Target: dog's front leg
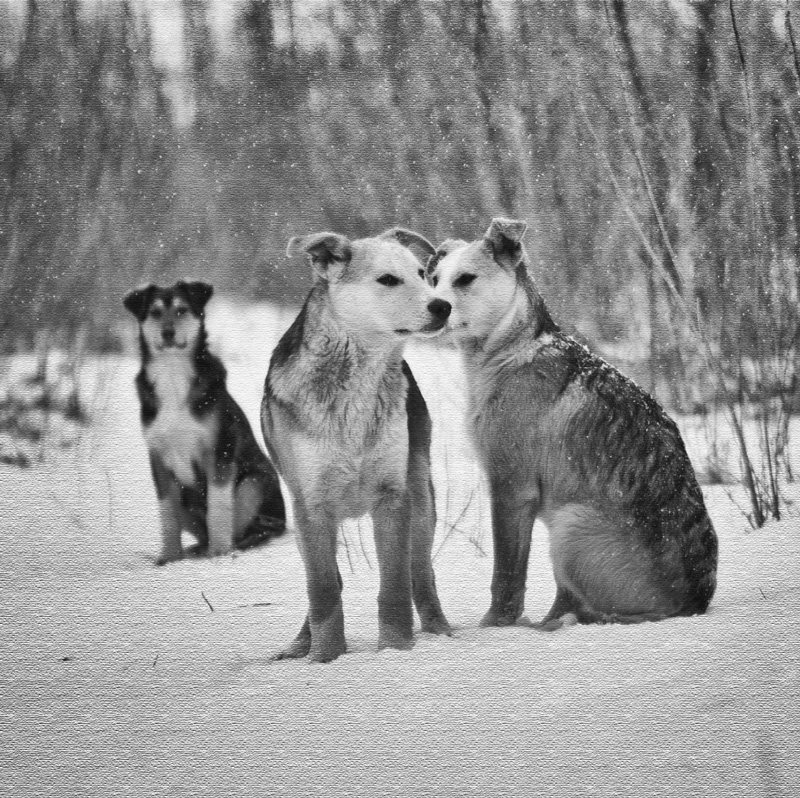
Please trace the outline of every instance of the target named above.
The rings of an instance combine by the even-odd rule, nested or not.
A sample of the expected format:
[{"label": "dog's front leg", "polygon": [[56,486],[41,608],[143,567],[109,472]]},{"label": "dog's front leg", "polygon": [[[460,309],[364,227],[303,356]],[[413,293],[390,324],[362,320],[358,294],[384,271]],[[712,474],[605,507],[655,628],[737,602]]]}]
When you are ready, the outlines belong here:
[{"label": "dog's front leg", "polygon": [[162,549],[156,564],[162,565],[175,560],[181,559],[184,555],[181,539],[180,486],[173,474],[165,465],[157,453],[151,451],[149,455],[151,470],[155,486],[159,509],[159,516],[162,539]]},{"label": "dog's front leg", "polygon": [[480,622],[481,626],[505,626],[515,624],[524,611],[524,598],[532,530],[539,506],[538,497],[531,499],[529,491],[523,492],[508,479],[496,479],[491,482],[491,503],[494,552],[494,564],[491,588],[491,607]]},{"label": "dog's front leg", "polygon": [[389,647],[408,650],[414,646],[411,568],[410,499],[405,491],[385,490],[373,511],[374,535],[380,575],[380,586],[378,598],[379,635],[378,649]]},{"label": "dog's front leg", "polygon": [[303,656],[306,652],[310,661],[319,662],[330,662],[346,652],[343,610],[341,599],[342,582],[336,559],[337,523],[323,508],[308,510],[300,508],[295,504],[297,540],[305,566],[309,607],[307,618],[296,639],[282,654],[281,658]]},{"label": "dog's front leg", "polygon": [[212,478],[208,480],[207,499],[208,556],[218,556],[228,554],[232,551],[234,531],[234,491],[233,478],[222,482]]}]

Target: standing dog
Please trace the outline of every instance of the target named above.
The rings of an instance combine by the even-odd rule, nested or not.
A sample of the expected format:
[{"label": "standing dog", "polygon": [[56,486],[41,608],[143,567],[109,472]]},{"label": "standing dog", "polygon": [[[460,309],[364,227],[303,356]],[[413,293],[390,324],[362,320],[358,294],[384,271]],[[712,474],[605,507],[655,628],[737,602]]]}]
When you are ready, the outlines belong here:
[{"label": "standing dog", "polygon": [[131,291],[124,298],[124,305],[139,320],[141,367],[136,379],[143,428],[159,505],[163,543],[159,565],[184,556],[180,531],[187,530],[197,538],[200,550],[212,556],[229,553],[233,547],[244,549],[284,532],[285,513],[276,472],[258,445],[244,413],[226,390],[226,372],[222,362],[208,350],[203,311],[213,292],[212,286],[199,282],[180,282],[167,288],[150,285]]},{"label": "standing dog", "polygon": [[532,280],[521,242],[527,223],[495,218],[484,237],[476,242],[446,241],[428,263],[436,295],[453,306],[447,327],[460,346],[470,385],[469,410],[475,443],[490,483],[494,547],[494,565],[490,607],[482,625],[513,625],[522,614],[532,525],[538,515],[547,526],[557,592],[553,605],[539,626],[550,630],[567,621],[630,623],[705,612],[716,585],[717,539],[677,427],[650,395],[560,330],[552,320]]},{"label": "standing dog", "polygon": [[344,519],[372,514],[380,578],[378,602],[379,647],[411,648],[413,644],[412,594],[425,632],[449,634],[450,630],[436,592],[431,553],[436,518],[429,456],[431,424],[425,402],[401,353],[410,335],[431,336],[443,330],[451,306],[434,298],[420,262],[409,249],[416,248],[426,257],[435,251],[427,240],[397,228],[374,238],[353,240],[328,232],[290,240],[287,255],[306,253],[316,278],[303,308],[274,351],[267,376],[262,407],[262,429],[270,454],[291,493],[299,545],[306,571],[309,610],[299,635],[277,658],[309,657],[312,661],[331,661],[346,651],[341,594],[342,583],[336,560],[337,527]]}]

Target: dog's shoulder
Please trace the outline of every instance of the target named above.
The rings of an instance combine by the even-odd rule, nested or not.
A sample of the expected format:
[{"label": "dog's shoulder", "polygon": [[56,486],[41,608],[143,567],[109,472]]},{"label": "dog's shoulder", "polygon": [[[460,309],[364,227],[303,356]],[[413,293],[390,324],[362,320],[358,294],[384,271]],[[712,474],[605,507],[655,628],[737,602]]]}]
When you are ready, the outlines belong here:
[{"label": "dog's shoulder", "polygon": [[600,454],[615,482],[628,496],[632,503],[648,507],[665,505],[674,497],[679,495],[702,507],[702,497],[678,426],[655,398],[612,365],[571,339],[563,342],[569,364],[567,385],[577,386],[581,400],[573,406],[566,429],[565,442],[576,451],[576,462],[584,464],[586,477],[590,478],[596,469],[595,457]]},{"label": "dog's shoulder", "polygon": [[264,387],[262,411],[276,405],[293,415],[292,406],[307,393],[309,380],[314,367],[312,352],[306,341],[306,337],[313,337],[315,325],[311,323],[315,307],[318,303],[313,288],[297,316],[282,336],[272,353]]}]

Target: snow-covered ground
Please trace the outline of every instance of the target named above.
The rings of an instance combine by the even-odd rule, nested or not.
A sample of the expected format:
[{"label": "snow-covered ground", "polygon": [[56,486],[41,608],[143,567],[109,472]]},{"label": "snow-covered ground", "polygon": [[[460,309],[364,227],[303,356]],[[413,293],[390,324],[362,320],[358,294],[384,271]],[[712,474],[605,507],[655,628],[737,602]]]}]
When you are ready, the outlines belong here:
[{"label": "snow-covered ground", "polygon": [[[408,354],[435,419],[434,462],[439,515],[435,563],[441,598],[456,632],[452,639],[421,635],[412,652],[375,651],[377,575],[369,521],[346,525],[341,548],[348,654],[330,665],[269,661],[269,656],[297,632],[305,611],[304,573],[292,535],[234,557],[184,561],[158,569],[151,560],[158,548],[157,514],[133,392],[134,356],[93,363],[95,421],[76,450],[29,471],[0,467],[0,515],[4,526],[0,582],[0,795],[151,796],[169,795],[570,796],[790,796],[800,794],[800,523],[797,516],[753,532],[723,487],[706,488],[706,498],[721,541],[719,588],[708,616],[635,626],[571,627],[549,634],[525,628],[482,629],[476,624],[488,605],[491,558],[488,500],[463,431],[463,381],[452,352],[419,345]],[[270,353],[291,315],[214,301],[210,314],[211,337],[230,370],[229,386],[257,427],[259,397]],[[526,607],[532,619],[546,613],[554,591],[543,530],[536,526]],[[700,459],[704,442],[690,439],[690,451]]]}]

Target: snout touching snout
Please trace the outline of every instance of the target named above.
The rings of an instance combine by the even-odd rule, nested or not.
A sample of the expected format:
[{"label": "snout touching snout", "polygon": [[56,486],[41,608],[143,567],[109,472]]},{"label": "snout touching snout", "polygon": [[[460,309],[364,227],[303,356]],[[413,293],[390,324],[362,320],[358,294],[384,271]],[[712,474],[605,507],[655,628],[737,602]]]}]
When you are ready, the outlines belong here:
[{"label": "snout touching snout", "polygon": [[442,326],[446,323],[452,309],[451,304],[445,300],[436,298],[432,300],[427,307],[428,310],[437,322]]}]

